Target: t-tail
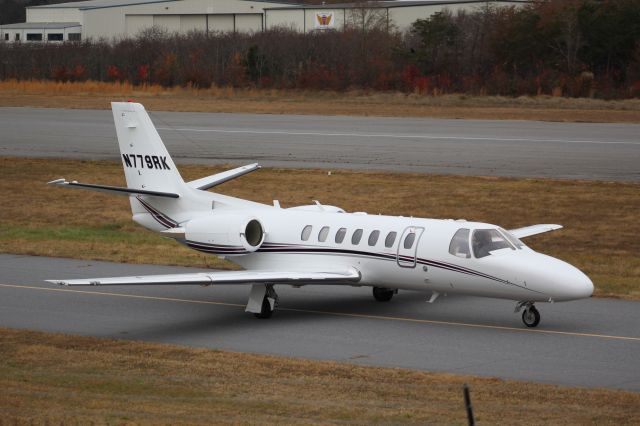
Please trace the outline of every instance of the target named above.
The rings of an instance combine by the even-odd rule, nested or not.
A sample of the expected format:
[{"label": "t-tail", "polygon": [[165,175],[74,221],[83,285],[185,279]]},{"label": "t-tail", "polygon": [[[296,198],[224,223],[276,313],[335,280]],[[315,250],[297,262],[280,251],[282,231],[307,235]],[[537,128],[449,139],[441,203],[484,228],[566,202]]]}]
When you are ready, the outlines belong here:
[{"label": "t-tail", "polygon": [[121,187],[83,183],[61,179],[49,183],[73,188],[86,189],[129,196],[134,221],[152,230],[159,231],[178,227],[183,223],[204,212],[216,209],[240,209],[248,207],[265,207],[257,203],[205,191],[208,189],[234,178],[258,169],[257,163],[188,182],[184,181],[151,120],[143,105],[130,102],[112,102],[112,109],[123,168],[127,186]]},{"label": "t-tail", "polygon": [[112,109],[123,167],[128,188],[173,193],[184,196],[186,192],[186,185],[182,178],[143,105],[129,102],[111,102]]}]

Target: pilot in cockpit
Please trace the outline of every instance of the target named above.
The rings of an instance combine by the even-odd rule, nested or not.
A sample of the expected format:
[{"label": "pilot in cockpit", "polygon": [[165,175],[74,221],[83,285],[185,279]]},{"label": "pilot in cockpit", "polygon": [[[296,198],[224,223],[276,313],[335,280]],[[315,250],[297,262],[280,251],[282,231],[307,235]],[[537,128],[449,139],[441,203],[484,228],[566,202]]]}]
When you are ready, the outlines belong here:
[{"label": "pilot in cockpit", "polygon": [[472,243],[473,251],[476,258],[481,258],[489,255],[491,250],[493,249],[492,244],[492,239],[489,230],[476,230],[473,234]]}]

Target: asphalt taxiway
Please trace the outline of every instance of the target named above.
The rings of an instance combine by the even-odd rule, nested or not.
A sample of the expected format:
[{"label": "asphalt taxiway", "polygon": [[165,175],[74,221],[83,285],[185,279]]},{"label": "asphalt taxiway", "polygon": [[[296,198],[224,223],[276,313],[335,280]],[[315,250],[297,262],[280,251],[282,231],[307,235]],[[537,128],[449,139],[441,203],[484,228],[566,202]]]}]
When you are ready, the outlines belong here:
[{"label": "asphalt taxiway", "polygon": [[0,254],[0,326],[105,337],[169,343],[189,346],[396,367],[588,387],[600,387],[640,391],[640,302],[594,298],[573,302],[538,305],[543,319],[537,329],[523,327],[519,315],[513,313],[514,302],[472,297],[442,297],[433,304],[426,304],[427,295],[402,291],[389,303],[375,303],[368,288],[311,286],[298,289],[285,286],[277,287],[281,305],[270,320],[260,320],[243,312],[249,290],[248,286],[76,287],[61,287],[44,283],[43,279],[53,279],[184,272],[194,269]]},{"label": "asphalt taxiway", "polygon": [[[307,168],[344,168],[451,174],[610,180],[619,181],[640,181],[640,124],[569,123],[495,120],[448,120],[442,119],[249,114],[184,113],[150,111],[151,117],[172,156],[177,162],[214,164],[259,162],[265,166]],[[0,108],[0,155],[92,159],[117,159],[119,154],[111,110]]]}]

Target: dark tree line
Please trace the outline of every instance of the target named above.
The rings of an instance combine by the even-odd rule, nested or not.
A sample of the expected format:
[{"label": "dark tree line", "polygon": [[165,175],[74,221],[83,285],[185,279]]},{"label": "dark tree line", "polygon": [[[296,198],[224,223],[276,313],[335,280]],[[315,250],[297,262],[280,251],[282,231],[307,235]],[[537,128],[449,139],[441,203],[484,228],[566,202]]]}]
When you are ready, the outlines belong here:
[{"label": "dark tree line", "polygon": [[0,79],[32,79],[126,81],[136,84],[189,85],[200,87],[221,86],[334,90],[342,91],[351,89],[394,90],[432,94],[456,92],[474,94],[509,95],[561,94],[567,96],[632,97],[640,95],[640,0],[552,0],[519,7],[485,7],[470,13],[451,14],[444,12],[414,23],[410,31],[404,34],[392,33],[377,27],[300,34],[286,29],[277,29],[255,34],[192,33],[185,35],[172,35],[157,29],[148,30],[136,38],[110,42],[97,40],[74,43],[17,44],[0,43]]}]

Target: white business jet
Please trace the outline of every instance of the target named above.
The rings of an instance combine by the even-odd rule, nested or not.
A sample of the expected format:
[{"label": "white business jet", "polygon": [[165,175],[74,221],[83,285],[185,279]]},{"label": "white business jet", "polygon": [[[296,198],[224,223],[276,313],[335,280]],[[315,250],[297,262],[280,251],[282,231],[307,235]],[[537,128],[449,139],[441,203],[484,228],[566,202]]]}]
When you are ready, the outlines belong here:
[{"label": "white business jet", "polygon": [[348,213],[338,207],[319,204],[282,209],[277,201],[269,205],[209,192],[210,188],[258,169],[257,163],[189,182],[184,182],[143,106],[139,103],[113,103],[112,108],[126,181],[127,188],[56,180],[49,184],[129,196],[134,221],[195,250],[227,258],[245,270],[161,275],[61,280],[48,282],[69,286],[90,285],[251,285],[246,310],[261,318],[269,318],[277,305],[276,285],[300,286],[313,284],[367,286],[372,288],[375,300],[386,303],[399,289],[426,292],[433,303],[441,294],[460,294],[517,300],[515,312],[523,311],[522,320],[527,327],[537,327],[541,317],[533,303],[566,301],[590,297],[593,291],[593,284],[587,276],[568,263],[536,252],[521,242],[520,238],[558,229],[560,225],[535,225],[508,231],[497,226],[484,223]]}]

